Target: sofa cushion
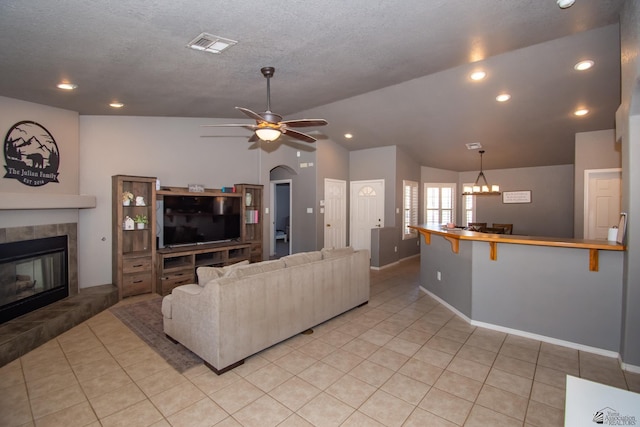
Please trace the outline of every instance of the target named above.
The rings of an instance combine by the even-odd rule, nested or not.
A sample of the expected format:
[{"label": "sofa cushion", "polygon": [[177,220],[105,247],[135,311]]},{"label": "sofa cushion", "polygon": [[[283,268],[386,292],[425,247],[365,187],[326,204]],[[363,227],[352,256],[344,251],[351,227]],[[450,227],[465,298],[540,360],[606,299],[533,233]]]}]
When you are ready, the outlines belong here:
[{"label": "sofa cushion", "polygon": [[321,251],[324,260],[325,259],[340,257],[351,254],[354,252],[353,248],[349,246],[350,247],[338,248],[323,248]]},{"label": "sofa cushion", "polygon": [[230,265],[222,267],[198,267],[196,271],[198,278],[198,285],[203,286],[210,281],[222,277],[226,273],[231,270],[238,267],[249,264],[249,260],[246,260]]},{"label": "sofa cushion", "polygon": [[313,252],[306,252],[289,255],[281,258],[285,263],[286,267],[290,267],[294,266],[322,260],[322,253],[319,251],[315,251]]},{"label": "sofa cushion", "polygon": [[285,263],[281,260],[275,260],[271,261],[264,261],[257,263],[253,263],[229,270],[223,277],[228,278],[240,278],[262,273],[276,270],[280,269],[285,268]]}]

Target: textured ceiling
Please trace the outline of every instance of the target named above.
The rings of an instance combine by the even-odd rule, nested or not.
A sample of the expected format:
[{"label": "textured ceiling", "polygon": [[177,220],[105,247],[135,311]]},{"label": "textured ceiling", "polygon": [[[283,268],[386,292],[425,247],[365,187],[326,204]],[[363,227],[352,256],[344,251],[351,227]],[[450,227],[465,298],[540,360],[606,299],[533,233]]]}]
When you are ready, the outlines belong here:
[{"label": "textured ceiling", "polygon": [[[230,122],[245,122],[235,105],[263,112],[266,106],[266,84],[258,69],[266,65],[277,68],[271,83],[271,108],[287,118],[316,117],[330,120],[320,133],[352,150],[393,144],[401,146],[422,165],[461,171],[478,169],[478,152],[467,152],[465,142],[481,142],[486,150],[486,169],[573,163],[574,133],[613,128],[615,111],[620,102],[618,13],[624,0],[579,0],[569,9],[561,10],[554,0],[364,0],[307,2],[288,0],[261,2],[245,0],[224,1],[196,0],[69,0],[58,2],[47,0],[0,1],[0,95],[77,111],[83,115],[113,115],[223,118]],[[237,45],[217,56],[184,47],[202,31],[239,41]],[[585,56],[597,61],[594,69],[578,74],[572,66]],[[485,81],[471,84],[467,73],[480,66],[489,73]],[[66,79],[78,85],[78,90],[63,94],[54,85]],[[578,106],[587,105],[592,113],[577,120],[570,113]],[[501,105],[493,99],[501,91],[512,93],[512,100]],[[122,110],[112,110],[107,104],[116,99],[126,104]],[[341,136],[348,131],[355,135],[349,142]]]}]

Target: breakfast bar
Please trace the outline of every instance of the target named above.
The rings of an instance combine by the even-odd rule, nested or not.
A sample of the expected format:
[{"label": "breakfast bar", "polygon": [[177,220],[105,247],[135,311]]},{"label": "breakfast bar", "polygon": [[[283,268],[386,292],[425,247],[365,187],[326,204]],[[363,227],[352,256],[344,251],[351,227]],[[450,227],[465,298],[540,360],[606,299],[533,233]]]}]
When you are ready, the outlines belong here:
[{"label": "breakfast bar", "polygon": [[412,226],[421,236],[421,285],[425,291],[440,300],[473,324],[602,353],[611,356],[617,355],[620,347],[623,291],[623,265],[624,245],[607,241],[482,233],[458,229],[449,229],[428,225]]}]

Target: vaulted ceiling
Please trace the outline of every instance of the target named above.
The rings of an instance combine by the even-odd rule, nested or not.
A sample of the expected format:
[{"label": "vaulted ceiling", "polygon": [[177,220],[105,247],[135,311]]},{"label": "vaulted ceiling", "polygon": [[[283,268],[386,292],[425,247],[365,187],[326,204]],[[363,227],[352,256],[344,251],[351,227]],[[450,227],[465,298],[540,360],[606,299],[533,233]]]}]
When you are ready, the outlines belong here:
[{"label": "vaulted ceiling", "polygon": [[[478,142],[486,149],[485,169],[565,164],[573,163],[574,133],[614,128],[614,116],[620,100],[619,12],[624,0],[579,0],[569,9],[560,9],[554,0],[327,0],[315,2],[290,1],[119,0],[13,1],[0,2],[0,95],[95,115],[203,117],[203,124],[225,121],[231,123],[249,122],[234,107],[241,106],[260,112],[266,109],[266,83],[259,70],[265,65],[277,68],[271,83],[271,109],[287,118],[326,118],[330,123],[313,134],[319,138],[328,137],[351,150],[398,144],[422,165],[460,171],[478,169],[478,153],[466,150],[465,143]],[[217,55],[186,48],[187,43],[203,32],[238,41],[236,45]],[[572,67],[583,58],[596,62],[592,69],[580,73]],[[55,87],[62,80],[79,85],[75,91],[65,92]],[[488,75],[480,82],[471,81],[468,74],[482,68]],[[577,118],[572,112],[581,106],[589,109],[589,114]],[[498,104],[494,97],[506,91],[512,98]],[[115,100],[126,104],[115,110],[108,105]],[[343,138],[346,132],[354,134],[352,139]]]}]

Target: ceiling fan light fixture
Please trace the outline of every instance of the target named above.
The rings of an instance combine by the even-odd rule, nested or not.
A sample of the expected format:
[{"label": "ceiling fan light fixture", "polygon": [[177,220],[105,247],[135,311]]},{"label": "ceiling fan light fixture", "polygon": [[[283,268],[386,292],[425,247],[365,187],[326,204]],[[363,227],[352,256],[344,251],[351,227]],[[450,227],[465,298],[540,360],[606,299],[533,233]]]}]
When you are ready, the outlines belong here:
[{"label": "ceiling fan light fixture", "polygon": [[266,127],[268,128],[261,128],[256,130],[255,132],[258,137],[262,140],[268,142],[274,141],[280,137],[281,133],[281,131],[277,129],[270,128]]}]

